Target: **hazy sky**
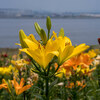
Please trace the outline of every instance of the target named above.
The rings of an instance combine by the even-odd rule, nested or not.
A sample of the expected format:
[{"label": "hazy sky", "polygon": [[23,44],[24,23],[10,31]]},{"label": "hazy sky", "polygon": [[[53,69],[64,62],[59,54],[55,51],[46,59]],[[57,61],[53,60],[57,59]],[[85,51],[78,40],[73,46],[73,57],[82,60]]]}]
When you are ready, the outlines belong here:
[{"label": "hazy sky", "polygon": [[24,9],[28,9],[38,11],[42,10],[54,12],[63,12],[67,11],[76,12],[91,12],[91,11],[95,12],[100,11],[100,0],[0,0],[0,8],[15,8]]}]

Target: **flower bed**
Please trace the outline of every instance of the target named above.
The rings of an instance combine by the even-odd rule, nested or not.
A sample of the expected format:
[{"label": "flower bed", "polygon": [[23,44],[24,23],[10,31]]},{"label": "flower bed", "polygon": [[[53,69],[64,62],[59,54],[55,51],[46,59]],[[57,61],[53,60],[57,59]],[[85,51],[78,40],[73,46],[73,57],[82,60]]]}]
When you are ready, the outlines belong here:
[{"label": "flower bed", "polygon": [[[100,50],[98,49],[93,49],[89,50],[89,46],[84,43],[77,45],[73,46],[71,40],[67,37],[66,37],[64,33],[64,29],[62,27],[59,33],[60,34],[58,34],[53,31],[51,35],[50,33],[51,27],[51,21],[50,17],[47,17],[46,24],[47,29],[48,33],[46,35],[46,32],[41,28],[37,22],[34,24],[36,31],[40,37],[40,40],[36,40],[33,34],[31,34],[28,36],[25,34],[23,30],[19,31],[20,44],[16,43],[17,45],[22,46],[20,47],[18,55],[9,56],[6,54],[1,54],[0,57],[0,100],[23,100],[75,100],[99,100],[100,98],[100,59],[98,55],[100,55]],[[22,52],[26,53],[24,54],[24,56]]]}]

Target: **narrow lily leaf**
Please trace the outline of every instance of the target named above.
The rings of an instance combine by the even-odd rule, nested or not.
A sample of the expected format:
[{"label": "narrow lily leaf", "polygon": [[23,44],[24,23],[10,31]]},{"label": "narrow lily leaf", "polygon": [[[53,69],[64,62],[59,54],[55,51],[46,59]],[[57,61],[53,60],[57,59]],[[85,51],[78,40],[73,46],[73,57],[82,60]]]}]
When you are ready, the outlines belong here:
[{"label": "narrow lily leaf", "polygon": [[87,96],[88,100],[91,100],[91,96]]},{"label": "narrow lily leaf", "polygon": [[44,92],[43,89],[42,89],[37,86],[33,85],[32,87],[31,90],[32,88],[37,89],[43,92]]},{"label": "narrow lily leaf", "polygon": [[8,89],[11,94],[11,92],[12,86],[10,80],[8,80]]},{"label": "narrow lily leaf", "polygon": [[41,33],[41,28],[37,22],[34,23],[34,24],[36,31],[40,36]]},{"label": "narrow lily leaf", "polygon": [[41,100],[44,100],[41,95],[37,94],[34,93],[33,96]]},{"label": "narrow lily leaf", "polygon": [[60,36],[64,37],[64,30],[65,29],[61,28],[59,33],[59,37]]},{"label": "narrow lily leaf", "polygon": [[49,87],[50,91],[52,87],[56,84],[57,84],[58,80],[58,79],[57,79],[51,83]]}]

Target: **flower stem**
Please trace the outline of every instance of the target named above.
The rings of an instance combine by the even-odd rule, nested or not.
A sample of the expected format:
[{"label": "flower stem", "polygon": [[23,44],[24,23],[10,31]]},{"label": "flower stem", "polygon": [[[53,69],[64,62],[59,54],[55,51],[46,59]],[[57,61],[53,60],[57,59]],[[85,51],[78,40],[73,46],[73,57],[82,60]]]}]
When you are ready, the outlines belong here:
[{"label": "flower stem", "polygon": [[48,29],[48,41],[50,36],[50,31]]},{"label": "flower stem", "polygon": [[19,69],[19,77],[21,80],[21,71]]},{"label": "flower stem", "polygon": [[46,97],[46,100],[49,100],[49,95],[48,97],[49,92],[49,88],[48,81],[49,81],[47,77],[46,80],[46,89],[45,93]]},{"label": "flower stem", "polygon": [[97,68],[95,69],[97,69],[98,81],[99,89],[100,87],[100,64],[96,66]]},{"label": "flower stem", "polygon": [[11,98],[12,100],[16,100],[15,96],[11,93],[10,92]]},{"label": "flower stem", "polygon": [[66,86],[66,79],[64,79],[64,87],[63,85],[64,91],[64,99],[67,100],[67,94],[65,86]]},{"label": "flower stem", "polygon": [[36,69],[40,72],[41,72],[41,71],[37,66],[33,60],[32,61],[32,62]]},{"label": "flower stem", "polygon": [[23,93],[24,97],[24,100],[25,100],[25,90]]}]

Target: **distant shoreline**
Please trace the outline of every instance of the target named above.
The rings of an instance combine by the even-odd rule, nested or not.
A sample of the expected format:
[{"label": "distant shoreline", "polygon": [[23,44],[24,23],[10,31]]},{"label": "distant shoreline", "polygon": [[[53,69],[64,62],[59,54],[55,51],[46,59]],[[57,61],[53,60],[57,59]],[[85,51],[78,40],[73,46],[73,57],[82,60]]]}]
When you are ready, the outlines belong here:
[{"label": "distant shoreline", "polygon": [[[19,48],[0,48],[0,53],[7,53],[9,55],[18,54],[19,50]],[[89,49],[100,49],[100,45],[91,45]]]},{"label": "distant shoreline", "polygon": [[7,53],[9,55],[18,54],[19,49],[18,51],[18,49],[20,48],[0,48],[0,53]]},{"label": "distant shoreline", "polygon": [[[82,17],[77,17],[79,16],[75,17],[49,17],[52,19],[100,19],[100,17],[84,17],[86,16]],[[46,17],[1,17],[0,15],[0,19],[46,19]]]},{"label": "distant shoreline", "polygon": [[89,12],[72,12],[68,11],[62,12],[58,12],[44,11],[38,10],[40,11],[31,10],[25,9],[27,10],[21,9],[7,8],[0,8],[0,18],[47,18],[45,17],[50,16],[52,18],[100,18],[100,12],[93,12],[95,11]]}]

